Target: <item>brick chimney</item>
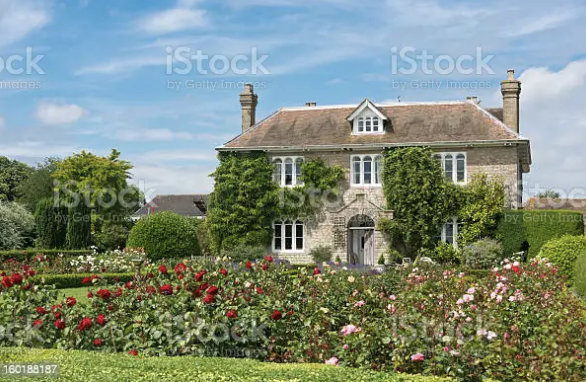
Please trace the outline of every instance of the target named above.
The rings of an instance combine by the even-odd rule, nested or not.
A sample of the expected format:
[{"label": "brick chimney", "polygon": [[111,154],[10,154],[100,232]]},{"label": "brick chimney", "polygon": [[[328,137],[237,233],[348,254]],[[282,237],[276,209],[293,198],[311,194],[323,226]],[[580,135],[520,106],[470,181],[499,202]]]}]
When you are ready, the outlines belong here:
[{"label": "brick chimney", "polygon": [[240,95],[240,101],[242,112],[242,132],[244,132],[255,124],[255,120],[256,108],[258,100],[258,96],[254,92],[252,84],[244,84],[244,91]]},{"label": "brick chimney", "polygon": [[514,70],[510,69],[507,72],[508,75],[506,79],[501,82],[501,92],[503,96],[503,122],[513,130],[519,134],[519,98],[521,90],[521,82],[514,77]]}]

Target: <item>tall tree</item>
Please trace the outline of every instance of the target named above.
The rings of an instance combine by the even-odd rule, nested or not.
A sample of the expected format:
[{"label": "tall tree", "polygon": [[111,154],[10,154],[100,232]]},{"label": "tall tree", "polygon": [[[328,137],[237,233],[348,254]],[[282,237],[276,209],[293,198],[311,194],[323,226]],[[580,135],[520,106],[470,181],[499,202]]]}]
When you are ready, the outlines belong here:
[{"label": "tall tree", "polygon": [[24,163],[15,160],[11,160],[5,156],[0,156],[0,201],[4,200],[7,201],[14,201],[17,196],[17,188],[21,182],[29,177],[33,170],[31,167]]},{"label": "tall tree", "polygon": [[88,248],[90,244],[91,222],[91,209],[83,203],[81,203],[76,206],[69,208],[67,223],[66,242],[66,247],[69,249],[83,249]]},{"label": "tall tree", "polygon": [[28,178],[24,180],[18,185],[17,190],[18,197],[17,201],[25,205],[30,211],[34,212],[38,201],[45,198],[49,198],[53,196],[53,180],[51,176],[55,171],[60,160],[55,158],[48,158],[42,163],[37,165]]},{"label": "tall tree", "polygon": [[67,221],[67,208],[54,206],[54,200],[51,198],[41,199],[37,204],[35,214],[35,219],[38,233],[37,246],[41,248],[51,249],[54,248],[64,248],[66,235]]}]

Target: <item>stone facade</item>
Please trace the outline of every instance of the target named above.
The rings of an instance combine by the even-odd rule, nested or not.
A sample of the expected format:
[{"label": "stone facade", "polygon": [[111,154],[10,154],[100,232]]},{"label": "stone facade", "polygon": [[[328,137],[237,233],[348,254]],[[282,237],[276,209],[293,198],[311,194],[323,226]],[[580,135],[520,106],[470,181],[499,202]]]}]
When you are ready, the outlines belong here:
[{"label": "stone facade", "polygon": [[[372,219],[376,227],[381,218],[393,218],[393,212],[386,209],[383,192],[381,186],[357,186],[351,185],[350,174],[351,156],[366,154],[374,155],[383,153],[381,151],[331,150],[330,151],[292,152],[273,152],[268,157],[298,156],[308,160],[320,158],[329,166],[339,165],[344,169],[345,175],[342,188],[343,192],[340,200],[327,206],[316,221],[306,223],[304,250],[299,252],[275,252],[274,256],[289,260],[293,263],[307,263],[312,261],[310,251],[314,248],[320,246],[331,246],[334,251],[334,257],[339,256],[342,261],[349,261],[351,241],[349,237],[351,231],[348,225],[351,219],[358,216],[366,216]],[[484,147],[462,147],[436,148],[436,152],[457,152],[466,154],[466,179],[468,183],[475,174],[486,173],[490,178],[502,181],[505,186],[508,207],[517,208],[520,202],[520,187],[521,171],[519,170],[517,148],[513,146],[501,146]],[[384,255],[388,246],[387,240],[381,232],[374,229],[374,258]]]}]

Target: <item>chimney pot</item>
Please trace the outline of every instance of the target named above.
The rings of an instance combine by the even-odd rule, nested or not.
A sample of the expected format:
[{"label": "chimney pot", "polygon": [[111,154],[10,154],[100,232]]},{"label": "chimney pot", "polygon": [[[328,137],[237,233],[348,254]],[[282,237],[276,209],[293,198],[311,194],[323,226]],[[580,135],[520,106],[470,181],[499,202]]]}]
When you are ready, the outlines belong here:
[{"label": "chimney pot", "polygon": [[311,102],[311,106],[314,107],[316,106],[316,102]]},{"label": "chimney pot", "polygon": [[256,108],[258,101],[258,96],[254,93],[254,89],[252,84],[245,84],[243,92],[240,95],[240,100],[242,115],[242,132],[244,132],[255,124],[255,120]]},{"label": "chimney pot", "polygon": [[501,82],[501,91],[503,98],[503,122],[513,130],[519,134],[519,100],[521,89],[521,82],[514,77],[514,70],[510,68],[507,72],[507,78]]},{"label": "chimney pot", "polygon": [[306,107],[310,107],[311,105],[311,103],[310,102],[306,102],[305,105]]}]

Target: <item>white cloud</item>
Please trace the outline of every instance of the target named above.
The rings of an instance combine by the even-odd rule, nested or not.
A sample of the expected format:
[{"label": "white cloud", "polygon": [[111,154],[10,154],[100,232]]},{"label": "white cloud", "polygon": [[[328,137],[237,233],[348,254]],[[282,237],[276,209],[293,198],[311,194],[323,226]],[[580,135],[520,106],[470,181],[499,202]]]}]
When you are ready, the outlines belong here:
[{"label": "white cloud", "polygon": [[523,20],[523,24],[519,27],[512,30],[508,33],[509,36],[514,37],[528,35],[544,31],[555,28],[561,25],[565,22],[577,16],[569,12],[565,12],[563,13],[546,15],[542,17],[534,18],[528,20]]},{"label": "white cloud", "polygon": [[15,0],[0,0],[0,46],[4,46],[19,40],[23,38],[33,31],[41,28],[48,24],[50,20],[48,9],[43,1]]},{"label": "white cloud", "polygon": [[586,155],[586,135],[586,110],[583,104],[586,97],[586,60],[569,63],[566,67],[557,71],[542,67],[528,69],[520,77],[522,84],[520,112],[520,132],[531,140],[533,165],[527,179],[526,191],[530,194],[534,193],[535,187],[559,189],[562,194],[569,195],[577,190],[586,197]]},{"label": "white cloud", "polygon": [[195,2],[179,2],[178,7],[169,9],[146,16],[138,22],[138,29],[149,33],[158,34],[163,34],[198,28],[207,25],[206,14],[204,10],[191,8]]},{"label": "white cloud", "polygon": [[133,70],[145,67],[163,65],[165,64],[165,57],[161,54],[157,56],[134,57],[120,58],[106,62],[94,65],[83,67],[74,73],[75,75],[94,74],[114,74]]},{"label": "white cloud", "polygon": [[213,188],[213,179],[209,177],[215,167],[215,163],[207,165],[198,165],[178,166],[158,164],[142,163],[135,163],[135,168],[131,171],[133,174],[133,183],[141,185],[141,189],[144,187],[149,195],[166,194],[175,194],[206,193],[211,192]]},{"label": "white cloud", "polygon": [[62,104],[43,101],[38,104],[35,113],[35,117],[44,124],[49,125],[60,125],[69,124],[75,122],[87,114],[86,110],[75,104]]},{"label": "white cloud", "polygon": [[208,150],[203,151],[191,150],[158,150],[148,151],[140,155],[141,160],[147,161],[146,160],[159,163],[159,162],[170,161],[215,161],[216,159],[215,151],[211,148]]},{"label": "white cloud", "polygon": [[45,142],[28,140],[12,143],[9,145],[0,145],[0,152],[4,155],[10,157],[17,157],[39,159],[56,156],[65,157],[71,155],[72,153],[81,151],[81,148],[67,145],[60,145],[48,144]]}]

